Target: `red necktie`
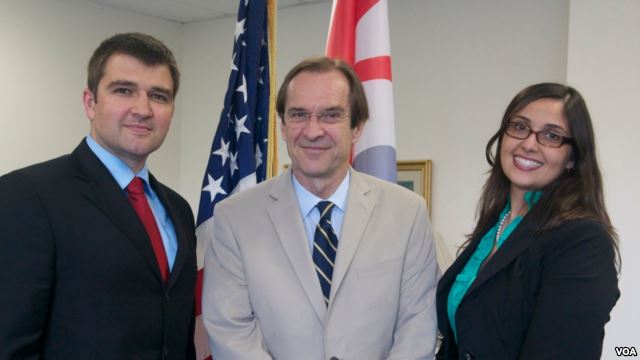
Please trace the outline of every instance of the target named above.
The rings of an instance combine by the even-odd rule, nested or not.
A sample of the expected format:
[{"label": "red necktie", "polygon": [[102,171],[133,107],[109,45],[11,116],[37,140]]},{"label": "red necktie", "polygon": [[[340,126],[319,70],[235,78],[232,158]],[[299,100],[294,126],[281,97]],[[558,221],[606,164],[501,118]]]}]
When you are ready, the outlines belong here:
[{"label": "red necktie", "polygon": [[139,177],[135,177],[126,188],[129,200],[142,222],[151,241],[152,248],[153,248],[163,281],[167,280],[169,272],[168,261],[162,240],[155,218],[146,198],[144,191],[144,185],[143,180]]}]

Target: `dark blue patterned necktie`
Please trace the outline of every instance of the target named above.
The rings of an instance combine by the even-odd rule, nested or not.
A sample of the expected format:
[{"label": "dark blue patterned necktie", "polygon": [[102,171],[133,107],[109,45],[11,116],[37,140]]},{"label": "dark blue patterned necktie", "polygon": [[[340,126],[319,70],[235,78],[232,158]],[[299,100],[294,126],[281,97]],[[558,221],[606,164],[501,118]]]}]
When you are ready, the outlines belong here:
[{"label": "dark blue patterned necktie", "polygon": [[337,247],[338,245],[338,240],[331,223],[331,212],[334,206],[333,202],[327,201],[320,201],[317,205],[320,215],[320,219],[315,231],[314,240],[313,259],[315,266],[316,272],[318,276],[326,305],[328,306],[331,289],[331,284]]}]

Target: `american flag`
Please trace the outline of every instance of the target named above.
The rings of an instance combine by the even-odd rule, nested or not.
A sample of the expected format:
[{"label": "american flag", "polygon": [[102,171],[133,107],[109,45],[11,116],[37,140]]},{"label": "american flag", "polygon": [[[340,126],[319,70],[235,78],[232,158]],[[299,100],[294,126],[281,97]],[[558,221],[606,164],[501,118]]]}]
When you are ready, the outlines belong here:
[{"label": "american flag", "polygon": [[269,11],[273,5],[271,1],[259,0],[240,0],[239,8],[235,30],[233,51],[231,59],[231,71],[223,108],[212,144],[209,160],[204,175],[196,225],[196,230],[198,241],[198,280],[196,292],[196,332],[195,337],[197,360],[210,358],[207,336],[202,322],[201,311],[201,302],[204,247],[211,237],[213,212],[216,204],[232,194],[264,180],[267,176],[268,140],[271,119],[269,113],[271,81],[269,58]]},{"label": "american flag", "polygon": [[326,50],[326,55],[331,58],[339,58],[353,66],[363,84],[369,107],[370,118],[365,126],[361,137],[354,147],[353,156],[353,165],[355,169],[392,182],[396,181],[396,159],[394,114],[389,33],[388,12],[387,0],[334,0],[333,4]]}]

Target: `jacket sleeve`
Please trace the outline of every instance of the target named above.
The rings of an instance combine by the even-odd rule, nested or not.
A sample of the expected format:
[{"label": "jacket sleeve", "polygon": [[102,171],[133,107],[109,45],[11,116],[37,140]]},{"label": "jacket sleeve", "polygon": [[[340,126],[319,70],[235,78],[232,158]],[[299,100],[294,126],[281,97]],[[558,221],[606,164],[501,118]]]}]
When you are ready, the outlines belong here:
[{"label": "jacket sleeve", "polygon": [[394,333],[393,345],[389,353],[388,359],[433,359],[437,332],[436,308],[435,299],[437,283],[437,267],[436,250],[432,235],[432,229],[427,216],[425,203],[421,201],[418,207],[406,253],[401,286],[401,295],[396,326]]},{"label": "jacket sleeve", "polygon": [[535,304],[533,315],[529,325],[520,357],[522,359],[599,359],[601,354],[605,323],[609,320],[609,315],[619,296],[613,249],[610,237],[599,224],[589,220],[578,220],[562,226],[556,230],[558,234],[548,243],[545,251],[541,286]]},{"label": "jacket sleeve", "polygon": [[205,254],[202,307],[203,319],[209,338],[209,342],[213,357],[217,360],[254,360],[271,359],[264,341],[260,325],[253,312],[245,276],[243,260],[231,226],[223,207],[219,205],[214,216],[212,236],[206,245]]},{"label": "jacket sleeve", "polygon": [[0,274],[0,308],[2,312],[0,319],[0,359],[40,359],[42,339],[47,323],[55,276],[55,254],[54,239],[49,224],[45,207],[27,178],[16,172],[0,177],[0,263],[2,267]]}]

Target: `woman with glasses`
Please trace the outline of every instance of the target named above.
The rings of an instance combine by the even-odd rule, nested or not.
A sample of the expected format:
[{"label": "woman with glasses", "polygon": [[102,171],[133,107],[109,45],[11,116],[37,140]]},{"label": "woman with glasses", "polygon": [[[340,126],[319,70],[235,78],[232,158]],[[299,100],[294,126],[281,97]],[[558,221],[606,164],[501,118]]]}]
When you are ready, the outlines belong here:
[{"label": "woman with glasses", "polygon": [[604,326],[619,295],[617,284],[618,247],[616,234],[605,208],[600,171],[597,162],[593,129],[585,101],[575,89],[559,84],[543,83],[528,87],[517,94],[506,109],[500,128],[490,139],[485,152],[491,169],[478,206],[478,221],[461,254],[441,278],[437,292],[437,305],[439,329],[443,337],[436,359],[600,359],[604,334]]}]

